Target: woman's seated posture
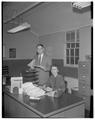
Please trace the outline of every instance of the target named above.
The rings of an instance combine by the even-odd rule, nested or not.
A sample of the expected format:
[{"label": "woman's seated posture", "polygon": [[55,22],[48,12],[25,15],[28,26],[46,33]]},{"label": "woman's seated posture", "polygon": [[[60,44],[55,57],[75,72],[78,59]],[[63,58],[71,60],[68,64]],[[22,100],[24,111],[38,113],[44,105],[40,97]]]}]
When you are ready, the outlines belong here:
[{"label": "woman's seated posture", "polygon": [[44,88],[47,92],[47,96],[48,95],[55,97],[60,97],[65,91],[65,81],[64,81],[62,76],[58,74],[58,68],[56,66],[52,66],[51,71],[52,74],[49,79],[46,83],[44,87]]}]

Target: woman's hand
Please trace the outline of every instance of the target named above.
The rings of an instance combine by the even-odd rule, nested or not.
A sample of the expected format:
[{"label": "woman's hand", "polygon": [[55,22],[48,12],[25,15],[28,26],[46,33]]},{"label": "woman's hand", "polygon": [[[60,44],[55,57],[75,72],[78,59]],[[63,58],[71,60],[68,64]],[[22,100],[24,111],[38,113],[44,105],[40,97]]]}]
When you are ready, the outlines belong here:
[{"label": "woman's hand", "polygon": [[49,91],[51,92],[47,92],[46,95],[49,96],[54,97],[55,93],[55,91]]},{"label": "woman's hand", "polygon": [[53,89],[49,87],[47,87],[44,89],[48,92],[54,91],[53,90]]}]

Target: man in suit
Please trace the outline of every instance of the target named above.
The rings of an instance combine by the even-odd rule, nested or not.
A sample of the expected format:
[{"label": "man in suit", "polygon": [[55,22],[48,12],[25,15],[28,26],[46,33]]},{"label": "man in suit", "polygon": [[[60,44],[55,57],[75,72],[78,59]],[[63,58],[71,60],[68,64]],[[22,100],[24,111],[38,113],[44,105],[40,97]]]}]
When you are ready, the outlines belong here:
[{"label": "man in suit", "polygon": [[33,60],[27,65],[32,69],[36,69],[38,71],[39,85],[44,85],[48,79],[49,77],[49,73],[51,65],[51,60],[49,56],[47,54],[46,56],[45,49],[44,45],[40,44],[38,44],[37,47],[37,53],[34,57]]}]

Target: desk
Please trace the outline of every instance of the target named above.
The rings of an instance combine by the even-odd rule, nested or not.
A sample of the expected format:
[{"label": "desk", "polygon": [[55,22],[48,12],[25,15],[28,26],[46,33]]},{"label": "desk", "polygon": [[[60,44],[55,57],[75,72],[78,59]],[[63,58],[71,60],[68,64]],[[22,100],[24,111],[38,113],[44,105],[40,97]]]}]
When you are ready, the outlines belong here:
[{"label": "desk", "polygon": [[71,94],[64,94],[59,98],[54,98],[46,96],[45,96],[39,101],[35,101],[29,100],[28,96],[25,96],[23,93],[22,95],[16,94],[12,94],[8,91],[5,88],[3,92],[4,102],[4,117],[9,118],[36,118],[40,117],[45,118],[45,117],[54,118],[60,118],[58,117],[64,118],[62,117],[67,118],[83,118],[84,116],[84,101],[80,98],[76,96],[72,95],[74,94],[69,95]]}]

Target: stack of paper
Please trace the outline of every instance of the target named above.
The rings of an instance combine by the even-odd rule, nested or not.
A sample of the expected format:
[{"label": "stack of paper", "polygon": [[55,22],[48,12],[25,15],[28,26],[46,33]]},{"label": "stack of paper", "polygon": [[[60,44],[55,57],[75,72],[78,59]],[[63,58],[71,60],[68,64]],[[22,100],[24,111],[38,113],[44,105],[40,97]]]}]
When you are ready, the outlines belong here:
[{"label": "stack of paper", "polygon": [[34,86],[32,82],[28,82],[23,84],[23,89],[24,93],[25,93],[31,97],[31,98],[34,97],[32,98],[36,97],[35,98],[45,95],[45,91],[42,89],[36,86]]}]

